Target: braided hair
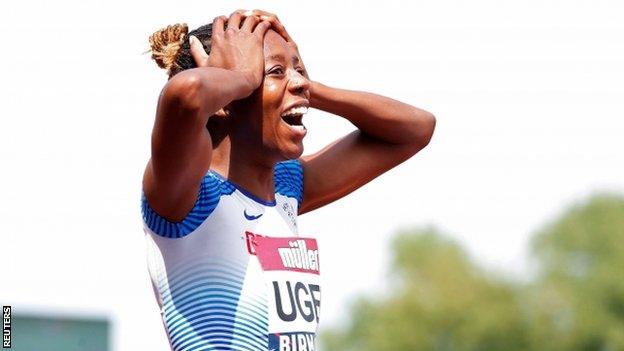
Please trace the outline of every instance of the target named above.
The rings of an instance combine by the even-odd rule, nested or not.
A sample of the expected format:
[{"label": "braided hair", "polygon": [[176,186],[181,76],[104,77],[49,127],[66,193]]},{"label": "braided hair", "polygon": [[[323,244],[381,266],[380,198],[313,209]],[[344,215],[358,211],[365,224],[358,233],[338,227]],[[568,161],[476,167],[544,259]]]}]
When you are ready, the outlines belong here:
[{"label": "braided hair", "polygon": [[152,57],[156,62],[159,67],[166,70],[170,78],[176,74],[184,70],[197,67],[191,54],[190,47],[189,36],[195,36],[201,42],[205,51],[210,54],[212,31],[212,23],[200,27],[189,32],[187,24],[183,23],[179,24],[170,25],[157,31],[150,36],[149,40],[151,49]]},{"label": "braided hair", "polygon": [[[212,31],[212,23],[200,27],[188,33],[188,27],[186,23],[178,24],[170,25],[157,31],[150,36],[149,40],[151,49],[152,57],[156,62],[159,67],[165,69],[170,78],[176,74],[187,69],[196,68],[197,66],[190,52],[190,47],[189,36],[195,36],[201,42],[205,51],[210,54]],[[228,133],[228,126],[227,119],[221,118],[210,118],[206,126],[212,138],[213,147],[218,146]]]}]

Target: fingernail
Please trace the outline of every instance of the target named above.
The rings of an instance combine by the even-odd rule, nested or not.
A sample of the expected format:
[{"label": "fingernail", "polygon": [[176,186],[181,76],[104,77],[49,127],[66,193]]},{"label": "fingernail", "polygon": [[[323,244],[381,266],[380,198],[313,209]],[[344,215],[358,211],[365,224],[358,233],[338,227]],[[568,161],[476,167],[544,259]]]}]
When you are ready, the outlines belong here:
[{"label": "fingernail", "polygon": [[242,15],[246,16],[250,16],[253,15],[253,11],[249,10],[243,13],[245,14]]},{"label": "fingernail", "polygon": [[197,44],[195,43],[199,40],[194,36],[190,36],[189,39],[189,43],[192,44]]}]

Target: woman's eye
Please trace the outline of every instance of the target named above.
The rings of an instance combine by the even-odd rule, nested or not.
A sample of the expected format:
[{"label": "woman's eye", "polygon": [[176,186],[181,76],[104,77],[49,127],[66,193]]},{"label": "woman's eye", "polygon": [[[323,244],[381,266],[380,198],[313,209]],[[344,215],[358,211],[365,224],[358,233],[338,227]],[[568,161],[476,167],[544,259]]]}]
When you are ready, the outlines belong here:
[{"label": "woman's eye", "polygon": [[279,68],[275,68],[269,71],[268,74],[275,75],[279,75],[283,74],[283,69],[278,67]]}]

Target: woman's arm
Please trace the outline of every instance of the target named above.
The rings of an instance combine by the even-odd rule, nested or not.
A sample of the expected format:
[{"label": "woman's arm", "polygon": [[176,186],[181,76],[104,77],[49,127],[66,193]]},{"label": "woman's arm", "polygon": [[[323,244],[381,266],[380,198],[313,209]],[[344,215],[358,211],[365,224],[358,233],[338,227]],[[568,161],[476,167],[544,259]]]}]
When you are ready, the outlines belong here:
[{"label": "woman's arm", "polygon": [[152,134],[152,147],[151,157],[144,174],[143,189],[150,206],[163,217],[171,221],[181,221],[193,207],[202,178],[208,170],[210,164],[212,151],[212,142],[206,126],[208,119],[224,106],[233,101],[249,95],[250,89],[246,80],[240,73],[219,68],[206,67],[184,71],[173,77],[163,88],[158,104],[155,123]]},{"label": "woman's arm", "polygon": [[301,159],[304,170],[304,201],[298,213],[302,214],[330,203],[346,195],[414,155],[429,143],[435,127],[435,118],[431,113],[407,104],[375,94],[332,88],[313,81],[310,88],[311,106],[343,117],[355,125],[359,129],[351,133],[327,146],[315,154],[304,156]]},{"label": "woman's arm", "polygon": [[[184,71],[171,78],[164,88],[159,99],[152,137],[152,153],[144,174],[143,190],[151,208],[164,218],[176,222],[182,220],[192,208],[196,200],[202,178],[208,170],[211,162],[212,146],[210,135],[206,127],[208,119],[219,110],[231,102],[249,96],[262,82],[264,61],[262,51],[263,36],[271,25],[267,22],[258,23],[259,19],[255,17],[247,17],[239,29],[242,14],[235,13],[227,20],[231,25],[226,34],[224,30],[225,17],[218,17],[214,19],[211,43],[212,52],[204,67]],[[191,39],[191,45],[205,54],[201,43]]]}]

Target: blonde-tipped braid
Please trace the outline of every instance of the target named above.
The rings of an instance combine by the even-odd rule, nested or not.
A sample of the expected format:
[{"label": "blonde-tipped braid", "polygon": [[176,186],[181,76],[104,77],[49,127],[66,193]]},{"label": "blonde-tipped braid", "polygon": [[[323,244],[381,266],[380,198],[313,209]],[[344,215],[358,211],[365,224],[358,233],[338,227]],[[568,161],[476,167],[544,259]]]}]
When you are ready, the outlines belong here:
[{"label": "blonde-tipped braid", "polygon": [[180,68],[176,61],[188,32],[188,28],[187,24],[183,23],[179,24],[170,25],[157,31],[150,36],[149,40],[151,48],[152,57],[156,62],[160,68],[166,69],[168,74],[171,76],[172,72],[180,70]]}]

